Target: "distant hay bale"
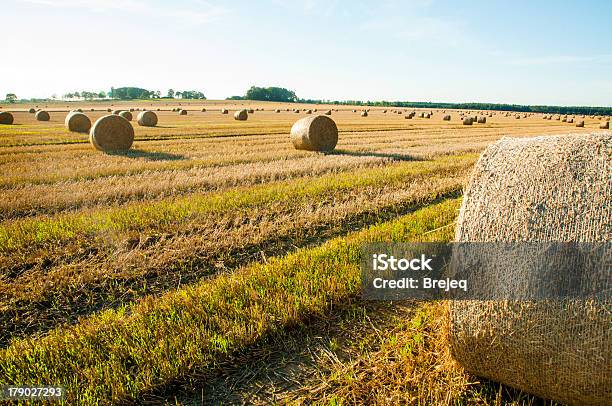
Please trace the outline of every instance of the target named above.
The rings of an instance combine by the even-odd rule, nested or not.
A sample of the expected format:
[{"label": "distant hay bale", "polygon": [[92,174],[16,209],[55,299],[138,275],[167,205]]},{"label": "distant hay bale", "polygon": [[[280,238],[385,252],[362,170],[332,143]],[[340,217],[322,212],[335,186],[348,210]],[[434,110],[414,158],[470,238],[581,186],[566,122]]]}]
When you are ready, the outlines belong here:
[{"label": "distant hay bale", "polygon": [[97,150],[110,152],[111,151],[124,151],[129,150],[132,145],[134,138],[134,130],[129,121],[118,115],[107,115],[100,118],[95,122],[90,131],[90,142]]},{"label": "distant hay bale", "polygon": [[122,110],[113,110],[112,113],[114,115],[118,115],[120,114]]},{"label": "distant hay bale", "polygon": [[224,108],[225,109],[221,109],[221,114],[228,114],[228,110]]},{"label": "distant hay bale", "polygon": [[610,122],[608,121],[603,121],[605,122],[601,122],[599,128],[602,129],[609,129],[610,127]]},{"label": "distant hay bale", "polygon": [[355,113],[358,111],[355,109],[353,109],[352,112]]},{"label": "distant hay bale", "polygon": [[385,114],[386,112],[387,114],[387,110],[386,110],[381,111]]},{"label": "distant hay bale", "polygon": [[312,114],[312,110],[309,109],[304,112],[307,114]]},{"label": "distant hay bale", "polygon": [[585,126],[585,122],[582,120],[576,122],[576,127],[583,127]]},{"label": "distant hay bale", "polygon": [[130,108],[129,111],[130,112],[134,112],[134,108]]},{"label": "distant hay bale", "polygon": [[186,115],[188,114],[187,110],[183,109],[180,109],[179,111],[179,115]]},{"label": "distant hay bale", "polygon": [[431,116],[431,114],[430,113],[426,113],[422,116],[425,118],[429,119]]},{"label": "distant hay bale", "polygon": [[413,117],[413,115],[411,114],[407,114],[403,117],[406,119],[412,119]]},{"label": "distant hay bale", "polygon": [[206,108],[202,108],[201,111],[202,112],[206,112]]},{"label": "distant hay bale", "polygon": [[363,111],[361,114],[362,117],[368,117],[368,113],[367,111]]},{"label": "distant hay bale", "polygon": [[[477,163],[465,192],[456,227],[456,241],[461,242],[567,242],[598,243],[612,241],[612,212],[609,205],[612,198],[610,162],[612,134],[591,134],[521,138],[504,138],[488,147]],[[572,298],[564,300],[456,300],[449,303],[448,335],[451,352],[456,360],[470,373],[546,398],[570,405],[612,405],[612,366],[610,362],[612,317],[610,302]],[[483,297],[506,297],[503,292],[519,293],[529,282],[521,266],[500,269],[481,276],[488,282],[477,287]],[[586,285],[597,270],[577,261],[580,265],[558,271],[580,275]],[[542,286],[544,295],[557,288],[553,283]],[[477,268],[469,272],[479,273]]]},{"label": "distant hay bale", "polygon": [[0,124],[7,125],[12,125],[14,121],[14,119],[13,115],[9,112],[0,112]]},{"label": "distant hay bale", "polygon": [[330,118],[324,115],[316,115],[303,118],[295,122],[291,129],[291,139],[294,146],[297,150],[320,151],[330,151],[334,149],[338,141],[338,130],[334,121]]},{"label": "distant hay bale", "polygon": [[41,121],[48,121],[50,120],[50,116],[49,113],[43,110],[40,110],[36,112],[35,116],[36,120]]},{"label": "distant hay bale", "polygon": [[254,112],[254,110],[252,109],[248,109],[246,110],[247,114],[253,114]]},{"label": "distant hay bale", "polygon": [[573,123],[574,121],[574,119],[572,118],[568,118],[567,121],[567,123]]},{"label": "distant hay bale", "polygon": [[325,115],[331,115],[332,114],[332,110],[327,110],[325,113]]},{"label": "distant hay bale", "polygon": [[482,124],[486,123],[486,116],[479,116],[477,120],[477,123],[481,123]]},{"label": "distant hay bale", "polygon": [[140,126],[144,126],[151,127],[156,126],[158,122],[158,118],[156,114],[152,111],[145,111],[147,110],[140,112],[137,117],[137,121]]},{"label": "distant hay bale", "polygon": [[463,122],[462,120],[463,125],[472,125],[473,123],[473,118],[471,117],[467,117],[463,118]]},{"label": "distant hay bale", "polygon": [[36,109],[35,108],[31,108],[27,111],[31,114],[32,114],[36,113]]},{"label": "distant hay bale", "polygon": [[244,121],[248,119],[248,110],[244,109],[242,109],[235,112],[234,117],[235,120]]},{"label": "distant hay bale", "polygon": [[319,110],[315,108],[314,110],[313,108],[313,112],[317,112]]},{"label": "distant hay bale", "polygon": [[91,110],[92,112],[96,110],[94,108],[90,108],[90,112]]},{"label": "distant hay bale", "polygon": [[89,118],[83,113],[75,111],[70,113],[66,116],[64,124],[67,129],[72,132],[85,133],[89,132],[91,126],[91,122]]},{"label": "distant hay bale", "polygon": [[451,119],[451,115],[447,115],[449,114],[443,116],[443,121],[450,121]]},{"label": "distant hay bale", "polygon": [[127,111],[123,111],[119,113],[119,115],[129,121],[132,121],[133,117],[131,113],[132,112]]},{"label": "distant hay bale", "polygon": [[107,108],[107,112],[110,112],[108,113],[112,112],[112,109],[111,108]]},{"label": "distant hay bale", "polygon": [[563,117],[561,121],[563,122],[567,122],[567,117],[564,117],[564,119]]},{"label": "distant hay bale", "polygon": [[275,111],[274,109],[275,113],[279,113],[282,111],[279,109],[275,109]]}]

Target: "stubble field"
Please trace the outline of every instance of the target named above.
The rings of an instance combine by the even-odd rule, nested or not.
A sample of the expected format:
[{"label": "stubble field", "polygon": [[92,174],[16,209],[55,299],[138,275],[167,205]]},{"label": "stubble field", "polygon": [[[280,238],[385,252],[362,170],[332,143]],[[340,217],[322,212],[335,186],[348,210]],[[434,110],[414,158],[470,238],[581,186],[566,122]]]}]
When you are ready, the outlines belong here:
[{"label": "stubble field", "polygon": [[[432,118],[405,119],[403,115],[372,107],[368,117],[359,116],[363,108],[240,102],[159,102],[114,103],[113,109],[148,108],[159,114],[158,127],[140,127],[133,120],[136,136],[131,152],[108,155],[92,149],[87,136],[68,132],[62,124],[69,109],[81,107],[92,120],[106,114],[107,103],[49,105],[50,122],[37,122],[24,106],[11,107],[16,124],[0,128],[0,384],[33,382],[67,386],[67,402],[94,404],[146,402],[194,404],[248,402],[347,404],[357,403],[534,404],[539,400],[465,374],[451,359],[443,344],[442,307],[436,303],[366,303],[359,299],[359,250],[363,241],[451,241],[462,189],[480,152],[499,137],[594,132],[600,120],[586,118],[584,128],[535,115],[520,119],[497,112],[484,124],[462,125],[457,111],[447,111],[452,121],[442,121],[442,111],[435,110]],[[329,155],[295,150],[287,136],[293,123],[307,114],[285,109],[340,109],[331,113],[340,130],[338,148]],[[247,106],[257,110],[245,121],[234,121],[233,110]],[[189,110],[185,117],[169,110],[175,106]],[[230,109],[228,116],[219,113],[222,106]]]}]

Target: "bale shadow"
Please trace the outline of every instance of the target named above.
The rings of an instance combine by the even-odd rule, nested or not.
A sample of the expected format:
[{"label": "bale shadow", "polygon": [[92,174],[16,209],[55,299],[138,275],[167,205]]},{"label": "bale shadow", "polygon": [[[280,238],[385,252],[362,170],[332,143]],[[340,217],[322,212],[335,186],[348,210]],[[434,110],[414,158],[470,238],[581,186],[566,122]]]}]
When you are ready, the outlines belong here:
[{"label": "bale shadow", "polygon": [[113,151],[107,152],[107,155],[120,156],[130,158],[143,158],[147,160],[154,161],[175,161],[188,159],[188,157],[182,155],[163,152],[159,152],[147,151],[136,149],[132,149],[127,151]]},{"label": "bale shadow", "polygon": [[345,150],[339,149],[341,150],[334,150],[330,152],[325,152],[324,155],[342,155],[360,157],[366,157],[389,158],[398,161],[423,161],[427,160],[421,157],[407,154],[395,153],[370,152],[364,151],[353,151]]}]

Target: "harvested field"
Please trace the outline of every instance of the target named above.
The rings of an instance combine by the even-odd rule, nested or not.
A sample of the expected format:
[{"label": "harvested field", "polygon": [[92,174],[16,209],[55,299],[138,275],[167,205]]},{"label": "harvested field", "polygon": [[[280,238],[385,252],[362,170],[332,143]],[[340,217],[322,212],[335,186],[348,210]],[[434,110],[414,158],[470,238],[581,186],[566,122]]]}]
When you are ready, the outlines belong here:
[{"label": "harvested field", "polygon": [[[71,132],[63,125],[67,111],[81,107],[92,123],[107,113],[108,104],[49,105],[50,121],[40,122],[23,105],[11,110],[16,125],[0,125],[0,323],[0,384],[20,382],[51,382],[66,385],[68,403],[200,403],[266,403],[272,398],[281,403],[366,404],[404,403],[445,404],[530,404],[539,400],[529,395],[473,377],[451,361],[439,328],[443,306],[439,303],[367,303],[359,300],[359,249],[365,241],[451,241],[463,188],[481,150],[503,136],[594,132],[602,120],[586,117],[584,128],[535,115],[519,119],[499,113],[471,126],[464,126],[459,111],[434,111],[430,119],[419,118],[419,109],[411,120],[370,107],[366,120],[349,105],[332,112],[338,131],[338,143],[334,151],[322,153],[294,149],[289,133],[295,120],[333,110],[331,106],[253,102],[181,102],[187,115],[176,114],[176,104],[115,101],[113,109],[156,111],[157,126],[134,125],[134,142],[130,151],[104,153],[91,147],[86,134]],[[245,121],[234,120],[233,113],[242,109],[256,111]]]}]

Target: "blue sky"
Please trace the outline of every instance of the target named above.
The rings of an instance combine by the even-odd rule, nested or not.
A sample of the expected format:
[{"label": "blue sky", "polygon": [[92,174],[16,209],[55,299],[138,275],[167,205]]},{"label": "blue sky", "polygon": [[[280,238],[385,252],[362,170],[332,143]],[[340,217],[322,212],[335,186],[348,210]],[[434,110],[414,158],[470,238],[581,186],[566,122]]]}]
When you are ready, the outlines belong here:
[{"label": "blue sky", "polygon": [[97,90],[129,85],[166,92],[167,88],[201,90],[211,99],[243,94],[250,85],[288,87],[304,98],[379,100],[508,102],[508,103],[612,106],[612,1],[471,1],[459,2],[428,0],[400,1],[303,1],[123,0],[3,0],[2,17],[3,57],[0,63],[0,97],[11,91],[22,97],[44,97],[76,90]]}]

